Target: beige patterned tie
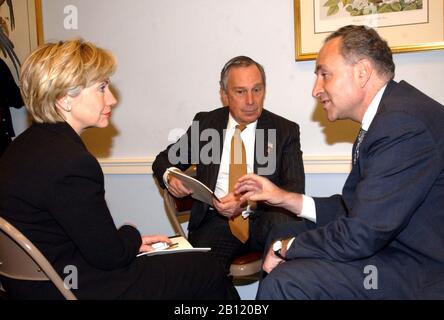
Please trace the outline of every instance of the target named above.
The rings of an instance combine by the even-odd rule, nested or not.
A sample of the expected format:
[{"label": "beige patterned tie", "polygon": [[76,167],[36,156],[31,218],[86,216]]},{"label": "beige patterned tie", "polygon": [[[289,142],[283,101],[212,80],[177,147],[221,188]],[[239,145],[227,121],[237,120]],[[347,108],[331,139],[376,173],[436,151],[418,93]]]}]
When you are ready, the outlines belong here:
[{"label": "beige patterned tie", "polygon": [[[236,183],[239,178],[247,173],[246,151],[241,136],[241,132],[247,127],[244,125],[237,125],[233,136],[231,142],[230,162],[229,169],[229,192],[232,192]],[[248,217],[244,219],[241,214],[236,217],[229,219],[229,224],[232,234],[242,242],[244,243],[248,240],[249,234],[249,221]]]}]

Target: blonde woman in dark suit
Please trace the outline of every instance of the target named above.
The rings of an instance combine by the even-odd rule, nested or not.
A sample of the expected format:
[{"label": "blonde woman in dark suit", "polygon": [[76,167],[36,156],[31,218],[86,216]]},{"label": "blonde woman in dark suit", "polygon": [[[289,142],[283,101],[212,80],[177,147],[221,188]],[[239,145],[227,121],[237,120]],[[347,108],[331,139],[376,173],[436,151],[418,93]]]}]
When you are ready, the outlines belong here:
[{"label": "blonde woman in dark suit", "polygon": [[[104,128],[109,124],[112,107],[118,102],[109,88],[109,78],[115,70],[115,60],[110,53],[80,39],[63,42],[47,44],[35,51],[24,63],[21,73],[21,92],[27,108],[34,121],[31,127],[15,139],[0,161],[0,213],[32,241],[44,254],[63,278],[65,266],[74,266],[78,272],[78,285],[74,292],[79,299],[219,299],[236,298],[232,285],[208,254],[179,254],[136,258],[137,253],[153,250],[152,244],[160,241],[171,242],[165,235],[141,236],[137,229],[126,224],[117,230],[104,199],[104,177],[98,161],[88,151],[79,136],[88,127]],[[0,279],[11,298],[52,299],[62,298],[52,283]]]}]

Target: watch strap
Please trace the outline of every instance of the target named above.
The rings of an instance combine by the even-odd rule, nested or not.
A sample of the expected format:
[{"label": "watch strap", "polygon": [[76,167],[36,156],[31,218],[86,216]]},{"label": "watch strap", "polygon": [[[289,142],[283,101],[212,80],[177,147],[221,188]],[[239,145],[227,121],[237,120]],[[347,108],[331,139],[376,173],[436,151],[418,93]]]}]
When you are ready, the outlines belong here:
[{"label": "watch strap", "polygon": [[279,249],[280,256],[284,259],[286,259],[286,252],[287,252],[290,240],[294,238],[288,238],[286,239],[282,239],[281,241],[282,245],[280,251]]}]

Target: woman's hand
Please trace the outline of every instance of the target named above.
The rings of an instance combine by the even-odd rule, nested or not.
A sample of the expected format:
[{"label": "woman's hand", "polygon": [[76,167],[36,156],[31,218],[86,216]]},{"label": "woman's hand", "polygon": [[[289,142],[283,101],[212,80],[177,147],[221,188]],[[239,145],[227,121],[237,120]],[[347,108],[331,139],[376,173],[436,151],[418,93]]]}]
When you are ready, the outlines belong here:
[{"label": "woman's hand", "polygon": [[152,246],[151,245],[158,242],[164,242],[168,244],[172,244],[172,241],[167,236],[161,235],[152,235],[148,236],[141,236],[142,242],[141,246],[139,250],[140,253],[153,251],[154,250]]}]

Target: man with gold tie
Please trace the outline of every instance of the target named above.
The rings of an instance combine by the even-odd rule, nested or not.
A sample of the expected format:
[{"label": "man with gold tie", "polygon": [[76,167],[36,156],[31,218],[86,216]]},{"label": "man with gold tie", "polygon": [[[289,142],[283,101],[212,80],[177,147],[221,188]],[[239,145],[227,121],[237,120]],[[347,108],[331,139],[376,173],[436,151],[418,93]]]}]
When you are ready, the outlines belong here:
[{"label": "man with gold tie", "polygon": [[260,64],[246,56],[238,56],[227,62],[221,72],[220,85],[220,94],[224,107],[208,112],[201,112],[196,115],[192,124],[185,135],[158,155],[153,165],[153,171],[161,186],[167,187],[170,193],[177,197],[187,196],[191,192],[177,179],[168,176],[166,169],[174,167],[178,170],[185,170],[192,164],[196,165],[196,178],[213,190],[221,202],[214,201],[212,206],[202,202],[194,200],[188,227],[190,243],[194,246],[212,248],[211,253],[217,257],[228,271],[229,266],[234,257],[245,252],[263,250],[268,233],[272,226],[297,219],[284,210],[280,210],[261,204],[242,202],[233,192],[233,188],[238,178],[247,173],[255,173],[264,176],[288,191],[303,192],[305,180],[299,136],[299,128],[297,124],[263,109],[266,89],[266,82],[264,69]]}]

